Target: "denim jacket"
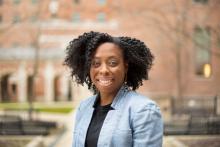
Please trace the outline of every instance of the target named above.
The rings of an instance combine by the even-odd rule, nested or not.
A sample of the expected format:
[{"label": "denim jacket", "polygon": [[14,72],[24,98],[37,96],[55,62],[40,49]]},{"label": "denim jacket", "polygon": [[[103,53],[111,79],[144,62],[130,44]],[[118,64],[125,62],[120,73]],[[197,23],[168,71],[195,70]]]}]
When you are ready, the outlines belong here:
[{"label": "denim jacket", "polygon": [[[159,107],[151,100],[133,91],[129,90],[122,86],[122,87],[117,94],[112,103],[111,106],[114,109],[109,111],[103,123],[99,136],[98,143],[98,147],[162,147],[163,128],[163,124]],[[75,125],[73,137],[73,147],[84,147],[85,145],[86,133],[92,117],[94,109],[93,106],[96,99],[97,95],[95,95],[81,102],[76,114]]]}]

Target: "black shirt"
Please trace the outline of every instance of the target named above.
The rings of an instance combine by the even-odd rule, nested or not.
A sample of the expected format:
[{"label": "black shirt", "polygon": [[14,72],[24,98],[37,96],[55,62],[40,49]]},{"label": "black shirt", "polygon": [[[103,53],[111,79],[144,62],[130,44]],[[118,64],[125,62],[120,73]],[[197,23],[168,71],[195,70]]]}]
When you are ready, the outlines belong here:
[{"label": "black shirt", "polygon": [[108,111],[113,109],[110,104],[103,106],[100,105],[100,98],[97,98],[96,102],[95,102],[93,107],[95,108],[87,133],[86,137],[85,146],[86,147],[97,147],[97,144],[100,132],[101,129],[106,116],[108,112]]}]

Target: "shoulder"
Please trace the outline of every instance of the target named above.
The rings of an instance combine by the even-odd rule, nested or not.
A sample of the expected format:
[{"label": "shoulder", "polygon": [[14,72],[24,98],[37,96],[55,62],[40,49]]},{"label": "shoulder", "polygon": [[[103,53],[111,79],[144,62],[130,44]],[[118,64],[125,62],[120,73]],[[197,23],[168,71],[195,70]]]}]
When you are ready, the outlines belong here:
[{"label": "shoulder", "polygon": [[142,95],[133,91],[134,92],[129,92],[129,94],[127,96],[129,102],[127,105],[127,106],[130,111],[131,123],[133,127],[138,129],[139,127],[137,126],[145,125],[147,124],[153,127],[153,126],[157,126],[158,131],[159,133],[162,129],[163,131],[163,121],[160,109],[156,102],[152,100],[148,97]]},{"label": "shoulder", "polygon": [[94,102],[96,98],[96,95],[94,95],[89,97],[85,99],[84,99],[81,101],[79,106],[78,107],[79,110],[82,110],[89,107],[89,106],[93,106]]},{"label": "shoulder", "polygon": [[85,99],[81,101],[79,105],[77,106],[76,113],[76,120],[79,121],[82,115],[82,114],[86,112],[86,108],[87,109],[93,106],[94,102],[95,96],[91,96],[91,97]]},{"label": "shoulder", "polygon": [[135,92],[129,92],[126,98],[127,98],[129,102],[127,105],[130,111],[129,116],[129,123],[132,130],[132,135],[134,136],[133,143],[134,146],[152,146],[156,147],[162,146],[163,128],[163,122],[160,110],[158,106],[154,101],[147,97],[142,95]]},{"label": "shoulder", "polygon": [[128,99],[128,104],[127,102],[128,108],[129,106],[131,110],[132,108],[132,112],[138,113],[139,112],[148,110],[155,111],[159,113],[160,113],[160,109],[158,105],[157,106],[156,102],[151,99],[150,98],[138,93],[134,91],[130,91],[129,93],[128,91],[128,95],[127,93],[126,99]]},{"label": "shoulder", "polygon": [[129,91],[126,97],[126,100],[127,98],[129,102],[128,104],[130,105],[138,108],[139,107],[146,107],[150,109],[153,109],[157,107],[159,108],[156,102],[151,99],[148,97],[134,91],[130,91],[130,93]]}]

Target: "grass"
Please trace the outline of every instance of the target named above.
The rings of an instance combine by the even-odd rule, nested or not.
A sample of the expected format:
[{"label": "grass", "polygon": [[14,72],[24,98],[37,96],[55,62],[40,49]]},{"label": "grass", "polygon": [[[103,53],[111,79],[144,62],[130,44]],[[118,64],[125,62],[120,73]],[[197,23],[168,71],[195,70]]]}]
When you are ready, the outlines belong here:
[{"label": "grass", "polygon": [[[71,112],[73,110],[73,106],[72,103],[33,103],[34,112],[35,111],[40,112],[57,113],[63,113],[65,114]],[[0,103],[0,110],[7,110],[18,111],[22,110],[27,111],[29,110],[29,104],[27,103]]]}]

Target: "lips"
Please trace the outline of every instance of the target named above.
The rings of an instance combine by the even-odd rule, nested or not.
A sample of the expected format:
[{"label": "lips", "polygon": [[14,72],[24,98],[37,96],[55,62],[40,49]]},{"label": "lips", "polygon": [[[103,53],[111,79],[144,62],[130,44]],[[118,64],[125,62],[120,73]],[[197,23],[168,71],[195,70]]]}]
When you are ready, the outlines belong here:
[{"label": "lips", "polygon": [[101,78],[97,79],[97,84],[99,84],[101,86],[108,86],[112,84],[113,83],[113,79],[111,78]]}]

